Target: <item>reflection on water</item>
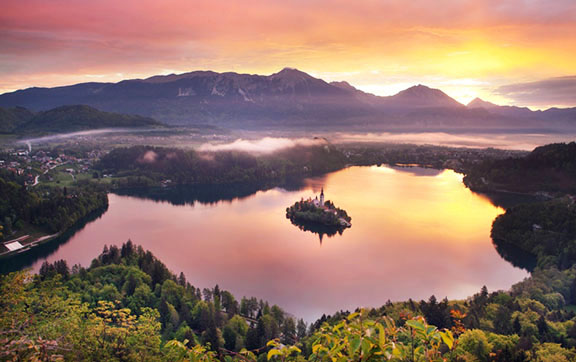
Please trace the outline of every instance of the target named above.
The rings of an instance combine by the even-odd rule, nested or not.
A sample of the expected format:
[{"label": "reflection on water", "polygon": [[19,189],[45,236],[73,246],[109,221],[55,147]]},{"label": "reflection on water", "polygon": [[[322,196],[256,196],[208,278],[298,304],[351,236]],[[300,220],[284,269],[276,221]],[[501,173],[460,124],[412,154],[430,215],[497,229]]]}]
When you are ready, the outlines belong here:
[{"label": "reflection on water", "polygon": [[[312,320],[326,313],[363,306],[379,306],[388,301],[427,298],[433,293],[438,297],[463,298],[477,292],[484,284],[491,290],[508,288],[528,274],[501,259],[490,241],[491,221],[504,210],[492,205],[489,200],[466,189],[461,181],[462,176],[451,171],[444,171],[436,175],[418,176],[386,167],[353,167],[318,178],[307,179],[299,190],[275,188],[225,202],[192,203],[176,198],[168,202],[110,194],[110,209],[98,220],[88,224],[46,259],[50,261],[64,258],[71,265],[79,263],[87,266],[106,244],[120,244],[129,239],[151,251],[175,272],[183,271],[196,287],[210,287],[217,284],[239,296],[255,296],[279,305],[297,316]],[[318,244],[318,235],[295,228],[285,217],[285,209],[296,201],[317,194],[323,186],[326,196],[354,217],[354,226],[341,235],[336,235]],[[37,260],[33,266],[37,271],[43,260]]]},{"label": "reflection on water", "polygon": [[530,253],[522,249],[515,245],[499,239],[494,239],[493,242],[494,246],[500,255],[506,260],[516,267],[524,269],[531,272],[536,268],[537,264],[537,259],[536,255]]},{"label": "reflection on water", "polygon": [[24,269],[29,267],[32,265],[37,265],[40,261],[44,261],[46,257],[51,255],[58,251],[59,248],[73,237],[88,224],[100,218],[107,210],[107,208],[103,208],[94,211],[81,221],[74,225],[61,235],[50,241],[32,248],[25,252],[0,261],[0,274],[3,274]]},{"label": "reflection on water", "polygon": [[227,184],[218,184],[192,185],[169,187],[138,188],[126,189],[115,191],[118,195],[131,196],[158,201],[167,201],[174,205],[189,205],[193,206],[197,203],[204,204],[216,204],[222,201],[231,201],[244,199],[254,194],[259,191],[265,191],[275,187],[279,187],[288,190],[296,191],[304,187],[303,179],[294,179],[272,184],[247,183]]},{"label": "reflection on water", "polygon": [[505,192],[491,192],[489,193],[481,193],[480,195],[485,197],[490,200],[492,204],[502,208],[507,209],[514,206],[519,204],[530,203],[538,202],[547,200],[548,198],[544,196],[517,193]]},{"label": "reflection on water", "polygon": [[342,235],[345,229],[341,229],[320,224],[308,222],[294,220],[290,220],[290,222],[301,230],[306,232],[310,232],[318,235],[319,240],[321,245],[325,236],[329,238],[334,236],[338,234],[338,235]]},{"label": "reflection on water", "polygon": [[415,165],[405,166],[401,166],[398,165],[390,167],[397,171],[402,172],[406,172],[411,174],[415,176],[436,176],[442,173],[444,171],[439,169],[431,168],[427,168],[419,167]]}]

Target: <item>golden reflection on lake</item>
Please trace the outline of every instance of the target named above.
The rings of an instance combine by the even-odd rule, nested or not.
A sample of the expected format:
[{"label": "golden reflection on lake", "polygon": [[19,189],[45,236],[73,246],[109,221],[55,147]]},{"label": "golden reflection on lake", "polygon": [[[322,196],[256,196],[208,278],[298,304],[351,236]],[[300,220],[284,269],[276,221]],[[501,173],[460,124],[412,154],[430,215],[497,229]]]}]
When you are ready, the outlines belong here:
[{"label": "golden reflection on lake", "polygon": [[[120,244],[128,239],[150,250],[176,273],[183,271],[190,282],[200,288],[218,285],[238,296],[254,296],[279,305],[292,314],[310,320],[341,309],[352,309],[358,306],[380,306],[388,300],[426,299],[433,294],[440,298],[464,298],[478,291],[484,284],[491,290],[508,288],[525,277],[528,273],[514,267],[499,257],[491,242],[490,233],[491,223],[503,210],[492,205],[489,200],[466,189],[462,183],[462,176],[450,170],[441,171],[413,168],[374,167],[353,167],[320,177],[306,180],[306,187],[298,191],[274,189],[229,202],[175,206],[167,202],[160,202],[111,194],[109,210],[98,220],[88,225],[57,250],[48,260],[67,259],[70,265],[77,263],[88,265],[91,259],[100,253],[104,244]],[[297,200],[318,194],[323,186],[327,198],[346,211],[352,218],[352,228],[332,237],[324,237],[321,244],[317,234],[300,230],[285,219],[285,208]],[[38,270],[41,260],[33,266]]]}]

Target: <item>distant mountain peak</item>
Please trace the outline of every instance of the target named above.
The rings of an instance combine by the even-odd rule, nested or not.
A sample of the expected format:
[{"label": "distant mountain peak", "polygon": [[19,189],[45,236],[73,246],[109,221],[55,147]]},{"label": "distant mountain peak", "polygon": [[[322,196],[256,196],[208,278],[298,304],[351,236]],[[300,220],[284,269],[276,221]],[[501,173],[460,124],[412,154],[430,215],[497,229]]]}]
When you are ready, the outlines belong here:
[{"label": "distant mountain peak", "polygon": [[295,68],[285,67],[280,71],[271,75],[271,77],[276,78],[290,79],[301,78],[313,78],[313,77],[306,73]]},{"label": "distant mountain peak", "polygon": [[490,102],[485,101],[478,97],[477,97],[467,104],[468,109],[469,108],[483,108],[487,109],[489,108],[498,107],[499,106],[495,104]]},{"label": "distant mountain peak", "polygon": [[445,95],[445,93],[438,89],[431,88],[427,86],[420,84],[413,86],[406,89],[398,93],[399,94],[421,95],[440,94]]},{"label": "distant mountain peak", "polygon": [[402,102],[411,103],[415,106],[424,107],[461,107],[462,105],[439,89],[431,88],[422,84],[419,84],[401,91],[389,99],[397,100]]}]

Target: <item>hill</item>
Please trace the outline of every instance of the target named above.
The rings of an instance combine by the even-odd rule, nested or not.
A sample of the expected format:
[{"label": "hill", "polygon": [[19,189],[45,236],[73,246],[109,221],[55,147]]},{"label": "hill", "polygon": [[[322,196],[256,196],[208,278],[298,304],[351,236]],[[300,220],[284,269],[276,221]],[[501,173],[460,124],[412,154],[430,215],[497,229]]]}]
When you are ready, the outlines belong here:
[{"label": "hill", "polygon": [[21,106],[38,111],[66,105],[85,104],[105,111],[136,114],[157,119],[170,124],[195,124],[202,123],[240,129],[261,128],[298,128],[309,127],[339,129],[438,129],[455,128],[480,129],[557,128],[576,127],[576,117],[572,112],[564,110],[509,112],[500,112],[491,107],[464,106],[440,90],[418,85],[404,90],[393,96],[382,97],[366,93],[345,82],[327,82],[296,69],[287,68],[268,76],[227,72],[198,71],[122,81],[117,83],[87,83],[51,88],[30,88],[0,95],[0,106],[10,107]]},{"label": "hill", "polygon": [[473,109],[484,109],[493,114],[508,117],[529,120],[539,120],[553,124],[555,123],[574,124],[576,121],[576,107],[572,108],[558,109],[560,108],[552,108],[545,110],[539,110],[533,111],[526,107],[508,106],[501,106],[483,100],[479,98],[476,98],[468,104],[466,108]]},{"label": "hill", "polygon": [[33,117],[34,113],[23,107],[6,108],[0,107],[0,133],[10,133],[14,132],[17,128],[26,123],[30,121]]},{"label": "hill", "polygon": [[0,355],[1,360],[136,361],[331,361],[568,361],[575,359],[576,330],[574,313],[566,308],[575,298],[575,269],[538,271],[508,291],[490,292],[485,288],[465,301],[438,301],[433,295],[426,301],[388,302],[379,308],[359,309],[353,313],[341,311],[332,316],[323,316],[308,328],[304,321],[297,320],[277,306],[255,298],[236,299],[231,293],[218,287],[201,289],[192,285],[181,272],[178,277],[150,252],[128,241],[120,247],[109,246],[86,268],[76,265],[70,269],[65,260],[43,264],[38,275],[33,277],[20,272],[0,277],[0,340],[3,346]]},{"label": "hill", "polygon": [[4,108],[0,107],[0,132],[7,133],[58,133],[71,132],[94,129],[110,128],[156,127],[165,125],[148,117],[133,115],[104,112],[98,110],[92,107],[83,105],[72,105],[70,106],[63,106],[45,111],[33,112],[25,108],[20,107],[14,108]]},{"label": "hill", "polygon": [[525,193],[548,192],[576,193],[576,143],[572,142],[567,144],[563,143],[547,145],[535,148],[531,153],[524,157],[518,158],[510,158],[498,160],[487,160],[471,168],[464,178],[464,182],[471,190],[484,192],[489,191],[508,191]]}]

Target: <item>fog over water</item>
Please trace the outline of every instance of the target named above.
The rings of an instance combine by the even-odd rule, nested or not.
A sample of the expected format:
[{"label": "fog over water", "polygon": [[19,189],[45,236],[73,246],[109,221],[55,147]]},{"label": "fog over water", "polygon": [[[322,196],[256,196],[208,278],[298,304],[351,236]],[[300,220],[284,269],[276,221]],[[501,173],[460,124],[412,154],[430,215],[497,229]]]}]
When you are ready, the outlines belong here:
[{"label": "fog over water", "polygon": [[[452,147],[493,148],[516,150],[531,150],[541,145],[562,142],[570,142],[576,140],[576,133],[572,132],[561,133],[529,132],[495,132],[489,133],[463,132],[346,132],[288,130],[276,131],[233,131],[220,133],[221,129],[213,134],[202,135],[186,132],[178,134],[177,139],[170,133],[162,137],[167,140],[174,139],[173,145],[179,147],[193,147],[201,151],[206,151],[210,152],[236,150],[259,154],[264,154],[295,146],[308,146],[322,143],[327,141],[336,144],[365,143],[378,143],[432,145]],[[81,138],[97,141],[107,142],[112,135],[124,135],[129,138],[126,144],[134,143],[155,144],[159,141],[157,136],[147,135],[152,132],[174,132],[174,129],[129,129],[110,128],[104,129],[50,135],[19,140],[18,143],[31,146],[37,144],[47,144],[55,142],[74,141]],[[137,137],[130,142],[129,136]],[[212,138],[216,140],[206,140]]]}]

